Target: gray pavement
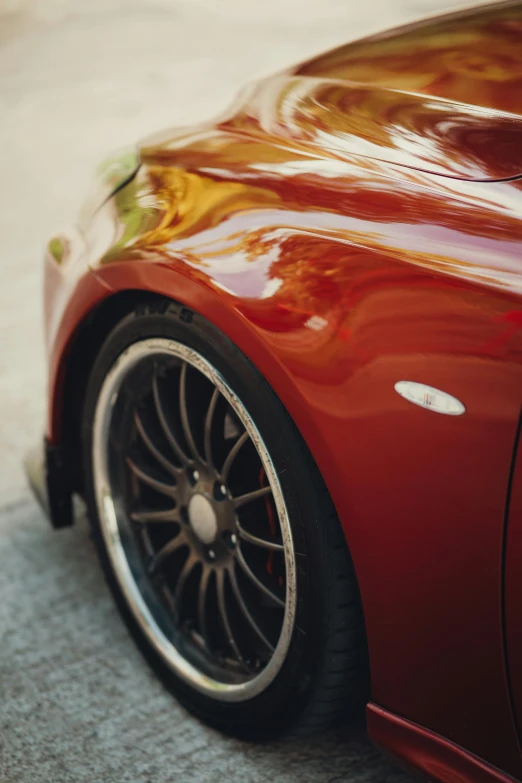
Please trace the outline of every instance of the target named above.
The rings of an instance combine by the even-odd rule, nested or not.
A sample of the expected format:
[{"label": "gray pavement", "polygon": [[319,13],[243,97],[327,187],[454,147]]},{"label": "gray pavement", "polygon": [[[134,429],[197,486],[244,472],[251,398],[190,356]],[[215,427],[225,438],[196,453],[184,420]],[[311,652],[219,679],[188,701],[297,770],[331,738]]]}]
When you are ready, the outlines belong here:
[{"label": "gray pavement", "polygon": [[84,518],[72,530],[51,534],[35,505],[28,498],[0,514],[0,623],[1,633],[0,780],[14,782],[73,783],[171,782],[182,783],[323,783],[348,780],[369,783],[407,783],[405,775],[392,767],[364,736],[339,732],[304,743],[258,747],[225,738],[191,718],[159,684],[128,636],[104,584]]},{"label": "gray pavement", "polygon": [[354,37],[457,5],[454,0],[319,0],[81,0],[0,0],[0,782],[169,781],[274,781],[278,783],[351,781],[383,783],[408,779],[384,759],[363,736],[338,732],[301,745],[256,747],[223,738],[188,716],[155,680],[128,637],[104,585],[83,516],[73,529],[53,534],[29,494],[21,470],[21,455],[41,434],[45,408],[45,367],[41,320],[41,254],[49,233],[73,220],[100,156],[161,128],[200,120],[222,109],[245,80],[282,67]]}]

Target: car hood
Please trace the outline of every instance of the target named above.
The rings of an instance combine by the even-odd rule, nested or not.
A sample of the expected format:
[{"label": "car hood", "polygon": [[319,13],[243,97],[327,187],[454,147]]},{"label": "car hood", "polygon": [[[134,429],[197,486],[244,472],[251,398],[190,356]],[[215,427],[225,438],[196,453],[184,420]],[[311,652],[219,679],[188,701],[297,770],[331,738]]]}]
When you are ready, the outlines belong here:
[{"label": "car hood", "polygon": [[522,1],[497,3],[425,20],[347,44],[290,69],[289,74],[343,80],[431,96],[517,115],[522,114]]},{"label": "car hood", "polygon": [[220,126],[236,133],[268,136],[278,143],[284,141],[291,145],[347,160],[363,157],[437,174],[466,180],[491,181],[513,178],[522,174],[522,117],[488,109],[394,89],[377,87],[340,80],[296,76],[274,78],[252,88],[238,110]]},{"label": "car hood", "polygon": [[[333,50],[277,76],[262,81],[245,90],[234,108],[215,124],[203,127],[251,137],[258,137],[299,148],[304,152],[347,160],[364,157],[433,174],[473,181],[497,181],[522,176],[522,1],[479,8],[397,29]],[[179,145],[180,132],[172,132],[143,145],[142,154],[166,161]]]}]

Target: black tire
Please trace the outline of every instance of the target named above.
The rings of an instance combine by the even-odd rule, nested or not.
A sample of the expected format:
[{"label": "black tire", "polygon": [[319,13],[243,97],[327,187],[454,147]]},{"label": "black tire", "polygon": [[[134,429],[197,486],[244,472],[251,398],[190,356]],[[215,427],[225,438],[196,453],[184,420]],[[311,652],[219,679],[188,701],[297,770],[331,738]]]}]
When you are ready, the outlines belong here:
[{"label": "black tire", "polygon": [[[229,339],[202,317],[170,301],[155,301],[140,306],[121,321],[106,339],[93,366],[88,385],[82,423],[84,454],[85,493],[95,541],[104,573],[122,615],[136,642],[154,671],[185,707],[204,721],[228,734],[248,739],[263,740],[274,737],[305,735],[359,715],[368,695],[368,674],[365,629],[356,579],[342,530],[323,480],[303,440],[279,399],[253,365]],[[224,702],[213,699],[191,687],[168,667],[148,641],[130,610],[114,572],[101,531],[94,491],[92,460],[92,426],[97,399],[105,377],[118,356],[130,345],[147,337],[166,337],[187,345],[206,357],[214,365],[237,395],[246,403],[275,465],[289,513],[297,561],[297,604],[295,625],[286,658],[277,676],[264,691],[245,702]]]}]

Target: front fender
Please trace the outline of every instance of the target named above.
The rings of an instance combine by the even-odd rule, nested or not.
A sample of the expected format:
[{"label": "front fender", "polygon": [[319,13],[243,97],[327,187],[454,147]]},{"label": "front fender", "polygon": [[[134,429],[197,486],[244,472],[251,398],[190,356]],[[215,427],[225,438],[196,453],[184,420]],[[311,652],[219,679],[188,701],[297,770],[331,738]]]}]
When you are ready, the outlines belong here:
[{"label": "front fender", "polygon": [[[177,165],[152,161],[98,213],[98,231],[90,240],[90,263],[98,290],[92,299],[134,289],[168,296],[209,319],[238,345],[272,385],[303,435],[330,491],[350,548],[360,586],[369,643],[373,701],[446,737],[494,763],[520,775],[518,752],[505,683],[500,596],[503,515],[514,440],[522,398],[522,310],[520,298],[520,183],[484,186],[438,181],[415,172],[400,177],[390,169],[344,167],[342,176],[328,178],[329,164],[239,139],[234,148],[215,133],[190,142]],[[393,387],[398,380],[413,380],[446,391],[464,403],[464,416],[443,416],[413,405],[397,395]]]}]

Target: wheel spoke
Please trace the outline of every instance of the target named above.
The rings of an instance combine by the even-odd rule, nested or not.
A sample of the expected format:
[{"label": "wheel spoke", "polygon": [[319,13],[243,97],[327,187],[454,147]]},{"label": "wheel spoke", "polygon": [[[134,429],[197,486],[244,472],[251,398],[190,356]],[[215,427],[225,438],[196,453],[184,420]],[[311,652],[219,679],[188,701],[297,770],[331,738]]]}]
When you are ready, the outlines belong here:
[{"label": "wheel spoke", "polygon": [[213,466],[211,437],[213,421],[216,407],[219,396],[219,390],[215,388],[211,398],[205,420],[204,431],[204,449],[206,462],[209,466]]},{"label": "wheel spoke", "polygon": [[197,609],[198,613],[198,624],[200,633],[209,648],[208,637],[208,626],[206,612],[206,605],[209,581],[212,573],[209,568],[204,568],[203,571],[200,582],[198,594],[198,605]]},{"label": "wheel spoke", "polygon": [[272,493],[272,488],[268,485],[259,489],[258,489],[237,497],[233,499],[233,505],[236,509],[248,503],[256,500],[267,495]]},{"label": "wheel spoke", "polygon": [[179,533],[164,545],[157,552],[150,560],[148,566],[148,571],[150,575],[154,574],[159,566],[170,556],[182,547],[188,545],[184,535]]},{"label": "wheel spoke", "polygon": [[275,605],[284,609],[285,602],[269,589],[253,572],[244,558],[239,547],[236,551],[236,558],[239,565],[244,573],[257,588]]},{"label": "wheel spoke", "polygon": [[160,451],[151,440],[147,432],[146,432],[140,417],[136,411],[134,417],[136,426],[142,440],[151,454],[162,467],[172,475],[175,477],[179,474],[180,469],[175,467]]},{"label": "wheel spoke", "polygon": [[144,483],[158,492],[171,498],[175,498],[176,494],[176,487],[165,483],[155,478],[136,465],[136,464],[129,456],[126,461],[132,472]]},{"label": "wheel spoke", "polygon": [[186,385],[187,379],[187,364],[183,363],[180,376],[179,391],[179,401],[181,422],[185,439],[193,458],[199,461],[203,461],[197,449],[190,424],[187,403]]},{"label": "wheel spoke", "polygon": [[191,553],[189,555],[181,571],[176,584],[174,595],[174,601],[176,608],[179,614],[180,604],[184,588],[186,584],[187,580],[198,561]]},{"label": "wheel spoke", "polygon": [[175,523],[180,524],[180,519],[176,508],[165,510],[147,510],[131,512],[130,517],[132,521],[142,524],[155,523]]},{"label": "wheel spoke", "polygon": [[175,435],[166,417],[158,386],[157,374],[154,374],[152,383],[153,391],[153,395],[156,411],[165,436],[177,457],[184,466],[190,463],[190,459],[181,448]]},{"label": "wheel spoke", "polygon": [[233,565],[232,565],[228,571],[231,582],[233,592],[239,607],[245,619],[253,631],[268,650],[269,652],[273,652],[274,648],[259,627],[247,606],[245,601],[241,593]]},{"label": "wheel spoke", "polygon": [[223,465],[221,473],[222,480],[226,483],[230,469],[239,451],[249,437],[248,433],[249,432],[245,431],[236,442],[230,451]]},{"label": "wheel spoke", "polygon": [[240,538],[246,542],[267,549],[274,551],[284,552],[284,547],[283,545],[273,541],[261,538],[252,534],[245,530],[237,523],[237,528]]},{"label": "wheel spoke", "polygon": [[168,607],[169,612],[173,614],[176,612],[176,608],[172,594],[169,588],[165,582],[158,587]]},{"label": "wheel spoke", "polygon": [[238,661],[245,666],[243,658],[234,636],[233,633],[227,611],[225,591],[225,571],[220,569],[216,574],[218,609],[226,634],[228,642],[234,653]]}]

